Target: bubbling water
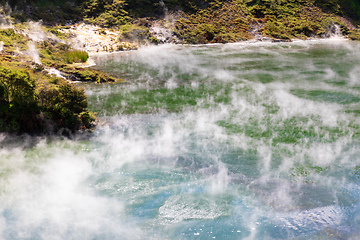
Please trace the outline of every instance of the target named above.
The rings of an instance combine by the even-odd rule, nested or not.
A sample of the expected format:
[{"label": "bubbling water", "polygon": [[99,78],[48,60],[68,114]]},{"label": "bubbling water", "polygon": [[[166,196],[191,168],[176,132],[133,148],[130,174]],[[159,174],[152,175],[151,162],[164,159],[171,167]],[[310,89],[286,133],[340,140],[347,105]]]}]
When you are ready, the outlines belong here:
[{"label": "bubbling water", "polygon": [[[340,207],[356,206],[354,197],[343,192],[345,178],[353,179],[357,171],[356,148],[358,126],[355,109],[359,101],[359,92],[355,89],[356,64],[340,64],[344,61],[354,62],[358,61],[356,44],[337,39],[326,41],[317,41],[276,44],[265,43],[201,46],[167,46],[141,49],[135,53],[123,53],[99,66],[106,71],[127,76],[129,81],[127,85],[114,87],[103,99],[100,89],[98,93],[93,93],[101,107],[104,101],[108,107],[105,111],[127,114],[132,112],[145,113],[151,112],[157,116],[164,111],[177,112],[169,115],[178,118],[170,124],[177,133],[172,132],[169,139],[180,138],[175,143],[162,145],[167,149],[172,149],[175,159],[188,169],[206,179],[208,186],[193,191],[204,191],[213,195],[227,194],[235,189],[239,195],[231,195],[233,201],[243,195],[246,207],[252,206],[251,215],[252,223],[244,226],[239,237],[253,239],[271,237],[265,234],[269,227],[275,236],[298,237],[314,234],[326,239],[326,231],[347,236],[348,232],[335,231],[347,218]],[[185,215],[190,219],[207,219],[197,216],[198,212],[187,211],[177,219],[168,217],[166,221],[182,222]],[[170,205],[186,207],[193,205],[177,198],[176,204],[172,198]],[[171,215],[178,211],[167,207],[160,210],[163,216],[167,210]],[[234,220],[236,213],[228,215],[224,211],[223,216]],[[185,96],[193,101],[183,101],[179,96],[180,92]],[[351,171],[350,176],[343,175],[346,168]],[[293,214],[302,216],[292,222]],[[312,216],[316,216],[321,220],[311,222]],[[273,229],[281,225],[282,230],[278,232]],[[280,225],[265,223],[272,220]],[[270,214],[264,209],[271,209],[274,215]],[[170,118],[165,113],[168,127]],[[116,98],[121,99],[121,104],[117,103]],[[176,102],[176,107],[171,106],[172,102]],[[146,112],[141,108],[146,104]],[[282,236],[281,231],[289,232]],[[112,96],[113,91],[118,97]]]},{"label": "bubbling water", "polygon": [[359,234],[360,193],[359,180],[360,173],[358,105],[360,93],[354,82],[359,54],[357,43],[336,40],[273,44],[267,43],[196,46],[164,46],[144,48],[137,51],[95,57],[97,68],[126,79],[126,83],[107,85],[86,85],[90,106],[99,116],[99,126],[88,139],[39,139],[33,144],[25,144],[31,140],[14,141],[8,136],[1,137],[0,194],[1,207],[0,232],[3,239],[191,239],[197,238],[206,239],[355,239]]}]

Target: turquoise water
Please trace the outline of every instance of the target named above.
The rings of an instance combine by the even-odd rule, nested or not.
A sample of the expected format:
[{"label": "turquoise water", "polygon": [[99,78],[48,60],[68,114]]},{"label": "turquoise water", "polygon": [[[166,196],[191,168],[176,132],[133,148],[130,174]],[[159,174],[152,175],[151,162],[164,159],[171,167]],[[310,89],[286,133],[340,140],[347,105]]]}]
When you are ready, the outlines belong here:
[{"label": "turquoise water", "polygon": [[250,43],[200,46],[179,46],[167,45],[144,48],[137,51],[95,56],[96,68],[125,79],[127,83],[95,85],[85,85],[91,110],[96,111],[99,118],[98,128],[86,137],[76,137],[72,139],[49,139],[25,137],[11,141],[9,136],[1,135],[0,162],[0,238],[5,239],[358,239],[360,235],[360,63],[360,44],[335,39],[331,40],[284,43]]}]

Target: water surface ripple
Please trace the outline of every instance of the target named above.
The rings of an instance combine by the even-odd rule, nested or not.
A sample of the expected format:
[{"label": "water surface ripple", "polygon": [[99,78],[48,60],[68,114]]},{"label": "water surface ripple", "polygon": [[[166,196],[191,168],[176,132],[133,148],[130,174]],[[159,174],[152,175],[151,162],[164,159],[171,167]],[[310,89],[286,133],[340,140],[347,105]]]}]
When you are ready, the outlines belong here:
[{"label": "water surface ripple", "polygon": [[97,112],[100,124],[89,139],[53,140],[38,138],[34,144],[28,144],[35,139],[25,137],[12,142],[7,135],[0,135],[0,239],[300,239],[359,239],[360,232],[360,44],[343,40],[326,40],[286,43],[254,43],[196,46],[181,46],[167,45],[143,48],[137,51],[95,56],[96,68],[126,79],[126,84],[85,85],[91,110]]}]

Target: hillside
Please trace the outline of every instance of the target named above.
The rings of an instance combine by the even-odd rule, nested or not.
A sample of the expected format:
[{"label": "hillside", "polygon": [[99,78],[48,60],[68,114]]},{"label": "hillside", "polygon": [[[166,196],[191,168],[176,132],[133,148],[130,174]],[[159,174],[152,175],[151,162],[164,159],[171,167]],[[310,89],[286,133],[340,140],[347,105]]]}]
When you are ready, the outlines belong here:
[{"label": "hillside", "polygon": [[[172,20],[167,22],[160,22],[160,26],[170,28],[173,32],[173,36],[185,43],[231,42],[245,40],[265,36],[276,39],[291,39],[296,38],[305,39],[311,37],[328,37],[334,30],[334,24],[341,27],[341,32],[345,35],[351,34],[352,38],[356,39],[357,31],[351,32],[360,22],[360,2],[356,0],[322,0],[318,1],[312,0],[189,0],[185,1],[175,0],[76,0],[61,1],[35,0],[15,0],[10,2],[11,16],[21,21],[34,20],[40,20],[49,25],[63,25],[67,23],[84,22],[98,25],[107,28],[120,28],[125,25],[134,24],[143,27],[150,28],[161,19]],[[5,0],[1,0],[2,4],[6,5]]]}]

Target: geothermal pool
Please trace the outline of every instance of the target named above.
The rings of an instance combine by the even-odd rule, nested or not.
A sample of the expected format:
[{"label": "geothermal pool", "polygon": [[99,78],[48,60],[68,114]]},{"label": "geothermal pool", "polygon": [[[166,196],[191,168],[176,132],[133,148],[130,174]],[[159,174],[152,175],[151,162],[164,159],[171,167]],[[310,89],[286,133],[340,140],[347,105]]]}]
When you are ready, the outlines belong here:
[{"label": "geothermal pool", "polygon": [[137,51],[95,56],[96,68],[125,79],[127,83],[95,85],[85,84],[91,110],[97,112],[99,123],[97,129],[85,137],[75,136],[71,139],[30,137],[12,138],[4,134],[0,135],[0,239],[232,239],[359,239],[360,230],[360,43],[335,39],[329,40],[282,43],[246,43],[219,45],[193,46],[166,45],[143,48]]}]

